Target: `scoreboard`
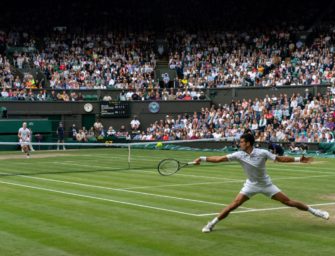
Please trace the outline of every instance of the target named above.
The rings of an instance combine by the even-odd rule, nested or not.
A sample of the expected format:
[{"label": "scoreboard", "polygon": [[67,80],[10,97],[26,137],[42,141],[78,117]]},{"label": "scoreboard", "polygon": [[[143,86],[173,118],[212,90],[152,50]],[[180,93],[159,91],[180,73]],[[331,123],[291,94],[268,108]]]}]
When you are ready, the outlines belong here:
[{"label": "scoreboard", "polygon": [[112,101],[108,102],[106,101],[104,102],[105,101],[101,102],[101,110],[100,112],[101,116],[108,117],[127,118],[130,116],[130,106],[128,102]]}]

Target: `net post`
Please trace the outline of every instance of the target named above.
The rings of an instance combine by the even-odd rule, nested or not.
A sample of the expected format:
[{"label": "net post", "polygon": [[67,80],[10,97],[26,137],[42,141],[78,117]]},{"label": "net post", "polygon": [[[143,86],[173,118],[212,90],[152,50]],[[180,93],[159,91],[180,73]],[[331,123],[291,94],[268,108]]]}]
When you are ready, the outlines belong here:
[{"label": "net post", "polygon": [[130,147],[131,147],[129,143],[128,145],[128,169],[130,169],[130,162],[131,158]]}]

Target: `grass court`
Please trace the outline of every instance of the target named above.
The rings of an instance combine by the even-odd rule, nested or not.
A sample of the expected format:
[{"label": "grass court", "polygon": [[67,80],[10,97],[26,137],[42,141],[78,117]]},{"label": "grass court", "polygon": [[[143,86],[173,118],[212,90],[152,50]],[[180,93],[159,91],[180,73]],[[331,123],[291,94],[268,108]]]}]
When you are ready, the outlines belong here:
[{"label": "grass court", "polygon": [[25,159],[22,152],[0,152],[0,256],[28,255],[26,256],[49,255],[55,256],[84,255],[104,256],[109,255],[165,255],[212,255],[256,255],[293,255],[297,256],[320,255],[333,255],[335,248],[334,242],[335,232],[335,159],[316,158],[314,163],[306,165],[294,163],[286,164],[268,162],[268,172],[274,183],[290,197],[330,212],[331,218],[327,221],[313,216],[309,213],[286,207],[261,195],[255,196],[218,225],[212,233],[206,234],[201,233],[201,228],[235,197],[243,185],[245,178],[242,168],[236,163],[206,164],[185,168],[173,176],[163,177],[158,174],[156,168],[159,161],[164,158],[175,158],[181,161],[190,161],[201,155],[214,155],[218,153],[206,153],[186,151],[152,150],[132,150],[130,168],[128,168],[126,149],[106,148],[108,149],[87,149],[60,151],[42,151],[34,152],[31,159]]}]

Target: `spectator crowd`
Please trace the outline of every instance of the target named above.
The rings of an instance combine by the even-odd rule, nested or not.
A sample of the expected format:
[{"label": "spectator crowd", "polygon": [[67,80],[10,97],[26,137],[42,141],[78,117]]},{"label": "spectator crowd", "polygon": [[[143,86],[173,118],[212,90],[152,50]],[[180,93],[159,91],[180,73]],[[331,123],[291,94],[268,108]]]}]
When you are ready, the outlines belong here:
[{"label": "spectator crowd", "polygon": [[130,125],[131,129],[127,130],[125,124],[118,130],[112,127],[104,128],[101,122],[92,127],[88,131],[84,128],[80,130],[88,138],[94,135],[96,139],[101,139],[111,137],[139,141],[143,141],[162,140],[166,141],[173,140],[191,140],[211,138],[228,140],[233,141],[238,140],[243,133],[247,130],[251,130],[254,134],[257,142],[265,142],[278,143],[287,142],[310,143],[330,143],[335,142],[335,87],[331,87],[325,95],[318,94],[314,96],[307,90],[305,95],[295,94],[289,95],[281,93],[278,97],[274,95],[268,95],[264,98],[234,100],[229,104],[224,104],[207,108],[203,108],[200,113],[196,112],[192,114],[178,114],[177,116],[167,115],[164,119],[158,120],[146,127],[141,126],[140,118],[136,117],[131,121]]},{"label": "spectator crowd", "polygon": [[[23,79],[11,74],[9,60],[1,55],[1,87],[13,89],[49,87],[56,90],[91,89],[121,89],[139,94],[151,93],[161,89],[180,89],[184,95],[194,89],[236,87],[242,86],[273,87],[288,85],[305,85],[334,84],[335,80],[334,56],[335,52],[335,26],[319,27],[304,37],[297,35],[307,33],[305,26],[288,26],[284,26],[264,29],[230,31],[226,30],[205,32],[201,31],[194,33],[183,31],[168,32],[162,40],[166,42],[169,54],[168,68],[176,71],[177,77],[169,83],[165,81],[167,77],[155,77],[154,71],[157,63],[157,34],[153,32],[131,33],[108,32],[102,33],[89,33],[79,34],[56,30],[40,38],[39,48],[29,34],[24,33],[26,48],[31,48],[36,50],[28,52],[15,52],[12,57],[13,65],[20,70],[27,63],[45,75],[47,82],[37,80],[29,73],[25,73]],[[8,44],[16,41],[14,33],[8,33],[7,38]],[[159,80],[164,80],[160,85]]]},{"label": "spectator crowd", "polygon": [[195,113],[192,115],[179,115],[175,117],[169,116],[152,124],[145,130],[133,137],[134,140],[188,140],[205,138],[209,138],[233,140],[238,140],[245,130],[250,129],[254,133],[257,142],[270,142],[274,143],[283,142],[298,142],[305,143],[309,142],[322,143],[335,142],[334,136],[335,128],[335,114],[334,110],[335,102],[334,94],[328,92],[327,95],[303,96],[299,94],[294,94],[290,96],[282,93],[279,97],[273,96],[267,96],[263,99],[258,98],[246,100],[247,99],[233,101],[229,104],[220,105],[216,107],[202,109],[200,113]]},{"label": "spectator crowd", "polygon": [[[247,86],[260,87],[303,86],[328,84],[330,89],[325,95],[298,94],[288,95],[283,92],[280,96],[271,95],[261,98],[236,100],[189,115],[167,116],[162,120],[158,120],[148,127],[141,127],[140,120],[135,120],[128,132],[125,125],[118,130],[112,127],[104,127],[100,121],[90,128],[72,129],[72,137],[78,141],[99,140],[108,136],[123,137],[135,140],[164,140],[210,138],[238,139],[245,129],[250,129],[255,133],[257,141],[284,142],[334,142],[335,31],[334,8],[332,1],[276,1],[270,4],[265,0],[254,1],[241,0],[213,1],[206,4],[199,0],[172,1],[168,4],[164,1],[135,0],[112,2],[113,8],[107,8],[107,3],[87,5],[77,1],[67,2],[59,0],[50,8],[50,2],[42,2],[28,9],[24,4],[7,3],[14,6],[1,15],[0,48],[0,80],[1,100],[56,101],[85,101],[85,94],[79,90],[120,89],[117,99],[107,95],[96,100],[115,100],[201,100],[206,98],[205,91],[209,88],[223,88]],[[159,75],[155,77],[156,68],[161,68],[164,74]],[[157,66],[160,60],[165,60],[166,67]],[[176,77],[169,77],[168,73],[175,73]]]},{"label": "spectator crowd", "polygon": [[169,64],[170,69],[175,69],[181,79],[182,86],[201,88],[207,87],[214,88],[246,86],[260,86],[271,87],[289,85],[333,84],[335,80],[334,62],[335,44],[335,27],[330,27],[326,33],[316,33],[311,39],[310,44],[300,38],[296,38],[297,28],[292,27],[284,28],[275,29],[264,32],[258,30],[229,32],[227,31],[214,33],[208,32],[194,34],[176,33],[170,35],[169,41],[173,50],[170,55]]}]

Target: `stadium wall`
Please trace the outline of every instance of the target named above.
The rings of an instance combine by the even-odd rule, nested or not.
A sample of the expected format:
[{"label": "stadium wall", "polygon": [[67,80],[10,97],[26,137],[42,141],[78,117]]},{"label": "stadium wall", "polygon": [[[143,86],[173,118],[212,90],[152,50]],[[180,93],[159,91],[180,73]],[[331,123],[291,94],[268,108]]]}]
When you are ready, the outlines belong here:
[{"label": "stadium wall", "polygon": [[257,97],[259,98],[263,98],[267,95],[271,96],[274,95],[278,96],[281,94],[286,94],[290,97],[294,93],[299,93],[304,96],[306,93],[306,89],[315,96],[317,93],[326,94],[328,85],[314,85],[312,86],[286,86],[274,87],[268,88],[270,87],[247,87],[239,88],[241,87],[233,88],[214,88],[208,90],[208,95],[214,104],[230,103],[232,99],[253,99]]},{"label": "stadium wall", "polygon": [[[155,113],[150,112],[149,107],[150,101],[135,101],[129,102],[130,106],[130,115],[126,118],[120,118],[102,117],[101,119],[105,127],[113,126],[117,130],[124,124],[129,131],[131,121],[136,114],[141,123],[142,129],[149,126],[152,123],[158,120],[164,119],[166,115],[173,115],[174,117],[178,114],[191,113],[195,111],[200,111],[202,107],[209,107],[213,104],[221,104],[230,103],[232,99],[253,99],[257,97],[262,98],[268,94],[270,96],[273,94],[277,96],[282,93],[286,93],[289,97],[294,93],[298,93],[305,95],[306,89],[314,95],[318,93],[326,94],[328,85],[315,85],[313,86],[285,86],[273,88],[255,87],[207,89],[207,97],[212,100],[198,101],[158,101],[159,105],[159,111]],[[6,107],[8,112],[8,118],[13,119],[44,119],[53,120],[53,130],[56,130],[59,121],[63,121],[66,131],[68,132],[73,123],[78,127],[84,126],[88,129],[91,124],[92,125],[96,118],[100,116],[100,101],[96,100],[73,102],[49,101],[42,102],[38,101],[31,102],[27,101],[7,101],[1,100],[0,107]],[[116,99],[122,90],[79,90],[84,95],[95,95],[97,99],[101,99],[104,95],[112,95],[112,99]],[[91,103],[94,109],[90,112],[86,112],[84,106],[87,102]]]},{"label": "stadium wall", "polygon": [[[87,130],[89,125],[92,125],[96,118],[100,116],[100,101],[94,101],[88,102],[93,105],[93,109],[90,113],[85,111],[84,106],[87,102],[36,102],[14,101],[2,101],[0,105],[7,108],[8,119],[22,119],[22,121],[26,119],[46,119],[55,121],[53,127],[55,131],[59,121],[63,122],[66,131],[69,131],[73,123],[78,127],[86,126]],[[156,113],[151,113],[149,107],[150,101],[129,102],[130,106],[130,113],[129,117],[121,118],[101,117],[101,120],[105,127],[113,126],[115,129],[119,129],[121,125],[125,125],[130,130],[130,123],[134,116],[137,116],[141,123],[142,127],[146,127],[157,120],[164,119],[168,115],[172,115],[188,113],[192,113],[195,111],[200,111],[202,107],[211,107],[211,101],[207,100],[205,101],[192,101],[188,102],[180,101],[158,101],[159,107],[159,111]]]}]

